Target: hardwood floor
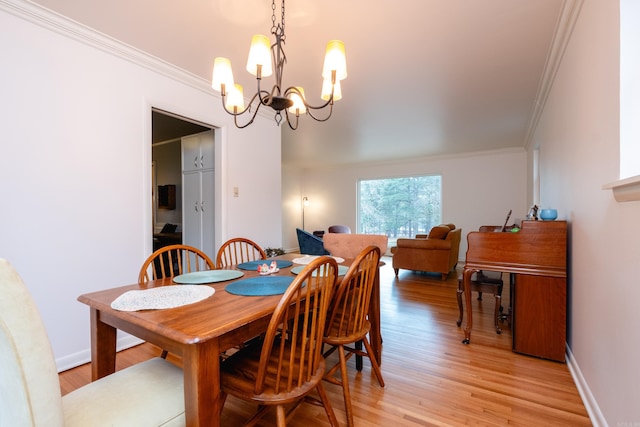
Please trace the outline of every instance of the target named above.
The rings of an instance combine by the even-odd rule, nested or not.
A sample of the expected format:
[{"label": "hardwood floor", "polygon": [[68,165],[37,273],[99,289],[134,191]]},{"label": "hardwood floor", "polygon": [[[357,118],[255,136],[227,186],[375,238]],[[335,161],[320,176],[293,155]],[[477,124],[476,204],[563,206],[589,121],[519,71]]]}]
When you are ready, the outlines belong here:
[{"label": "hardwood floor", "polygon": [[[521,426],[590,426],[591,423],[566,364],[526,356],[511,352],[511,330],[505,322],[501,336],[496,334],[491,317],[494,306],[493,297],[485,296],[482,302],[474,300],[474,326],[471,345],[462,345],[463,331],[455,325],[458,314],[456,298],[457,274],[451,273],[448,280],[441,281],[440,276],[401,270],[398,280],[394,276],[390,258],[383,258],[387,265],[381,269],[382,333],[384,341],[382,371],[386,386],[380,388],[366,359],[362,373],[355,371],[355,357],[350,360],[350,381],[356,426],[454,426],[458,425]],[[288,426],[329,426],[323,408],[304,403],[298,409]],[[223,426],[238,426],[253,413],[254,407],[229,396],[223,414]],[[117,364],[118,369],[160,354],[160,350],[148,343],[120,353]],[[66,393],[90,381],[89,365],[85,365],[60,374],[62,393]],[[324,382],[340,424],[346,425],[341,389],[335,385]],[[275,425],[275,417],[270,414],[259,425]],[[507,286],[502,301],[508,301]]]}]

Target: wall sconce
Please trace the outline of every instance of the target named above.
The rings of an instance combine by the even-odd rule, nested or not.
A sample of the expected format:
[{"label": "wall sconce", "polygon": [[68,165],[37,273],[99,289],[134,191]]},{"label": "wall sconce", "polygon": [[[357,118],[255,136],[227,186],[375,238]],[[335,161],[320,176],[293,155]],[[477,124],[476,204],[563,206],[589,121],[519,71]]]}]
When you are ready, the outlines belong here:
[{"label": "wall sconce", "polygon": [[305,207],[308,207],[310,203],[308,199],[308,197],[304,196],[302,199],[302,228],[304,231],[305,227]]}]

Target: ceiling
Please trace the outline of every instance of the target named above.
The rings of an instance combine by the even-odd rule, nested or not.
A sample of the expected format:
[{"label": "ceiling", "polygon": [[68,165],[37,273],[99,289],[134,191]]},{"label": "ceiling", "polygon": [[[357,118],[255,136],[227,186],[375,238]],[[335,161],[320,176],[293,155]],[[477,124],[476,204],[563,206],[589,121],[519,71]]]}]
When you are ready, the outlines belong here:
[{"label": "ceiling", "polygon": [[[344,40],[347,52],[348,78],[342,82],[343,99],[335,103],[333,114],[329,121],[320,124],[305,116],[295,132],[283,124],[283,163],[307,167],[318,165],[357,163],[524,147],[541,100],[538,95],[565,0],[405,0],[401,2],[370,0],[290,0],[286,6],[286,51],[288,59],[283,78],[283,86],[303,86],[310,103],[320,105],[321,73],[325,44],[332,39]],[[267,0],[191,0],[187,3],[170,0],[111,0],[107,2],[78,2],[74,0],[35,0],[40,4],[209,80],[215,56],[225,56],[231,59],[235,79],[244,86],[245,96],[250,97],[255,89],[255,80],[244,68],[251,36],[258,33],[268,35],[271,27],[271,2]],[[273,85],[273,77],[263,78],[263,85]]]}]

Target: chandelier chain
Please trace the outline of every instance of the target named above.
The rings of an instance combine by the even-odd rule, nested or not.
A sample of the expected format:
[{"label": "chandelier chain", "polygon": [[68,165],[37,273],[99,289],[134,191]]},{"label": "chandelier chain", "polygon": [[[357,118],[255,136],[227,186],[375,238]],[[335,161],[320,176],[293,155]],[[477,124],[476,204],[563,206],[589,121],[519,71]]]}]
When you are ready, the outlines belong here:
[{"label": "chandelier chain", "polygon": [[281,15],[282,37],[283,42],[285,38],[286,38],[285,33],[285,0],[282,0]]},{"label": "chandelier chain", "polygon": [[285,4],[284,0],[282,1],[281,12],[281,19],[280,23],[276,23],[276,7],[275,0],[272,0],[272,22],[271,33],[275,36],[279,36],[283,42],[286,38],[285,33]]},{"label": "chandelier chain", "polygon": [[271,33],[274,34],[275,34],[276,28],[276,20],[275,13],[276,9],[275,0],[272,0],[272,24]]}]

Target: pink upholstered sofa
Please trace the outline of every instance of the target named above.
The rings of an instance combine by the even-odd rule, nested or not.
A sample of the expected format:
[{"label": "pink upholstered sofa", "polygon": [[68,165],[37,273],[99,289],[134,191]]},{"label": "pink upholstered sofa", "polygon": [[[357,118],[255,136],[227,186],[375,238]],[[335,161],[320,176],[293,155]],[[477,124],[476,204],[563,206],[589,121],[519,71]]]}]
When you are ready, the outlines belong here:
[{"label": "pink upholstered sofa", "polygon": [[459,249],[462,231],[453,224],[442,224],[432,228],[428,235],[416,235],[416,238],[401,238],[397,240],[397,246],[392,248],[393,259],[392,264],[397,277],[400,268],[409,270],[441,273],[443,281],[447,278],[449,273],[454,269],[458,261]]},{"label": "pink upholstered sofa", "polygon": [[342,257],[346,259],[355,259],[361,251],[370,245],[377,246],[380,250],[382,256],[387,252],[387,236],[383,235],[354,234],[340,233],[326,233],[323,237],[324,248],[329,251],[332,255]]}]

